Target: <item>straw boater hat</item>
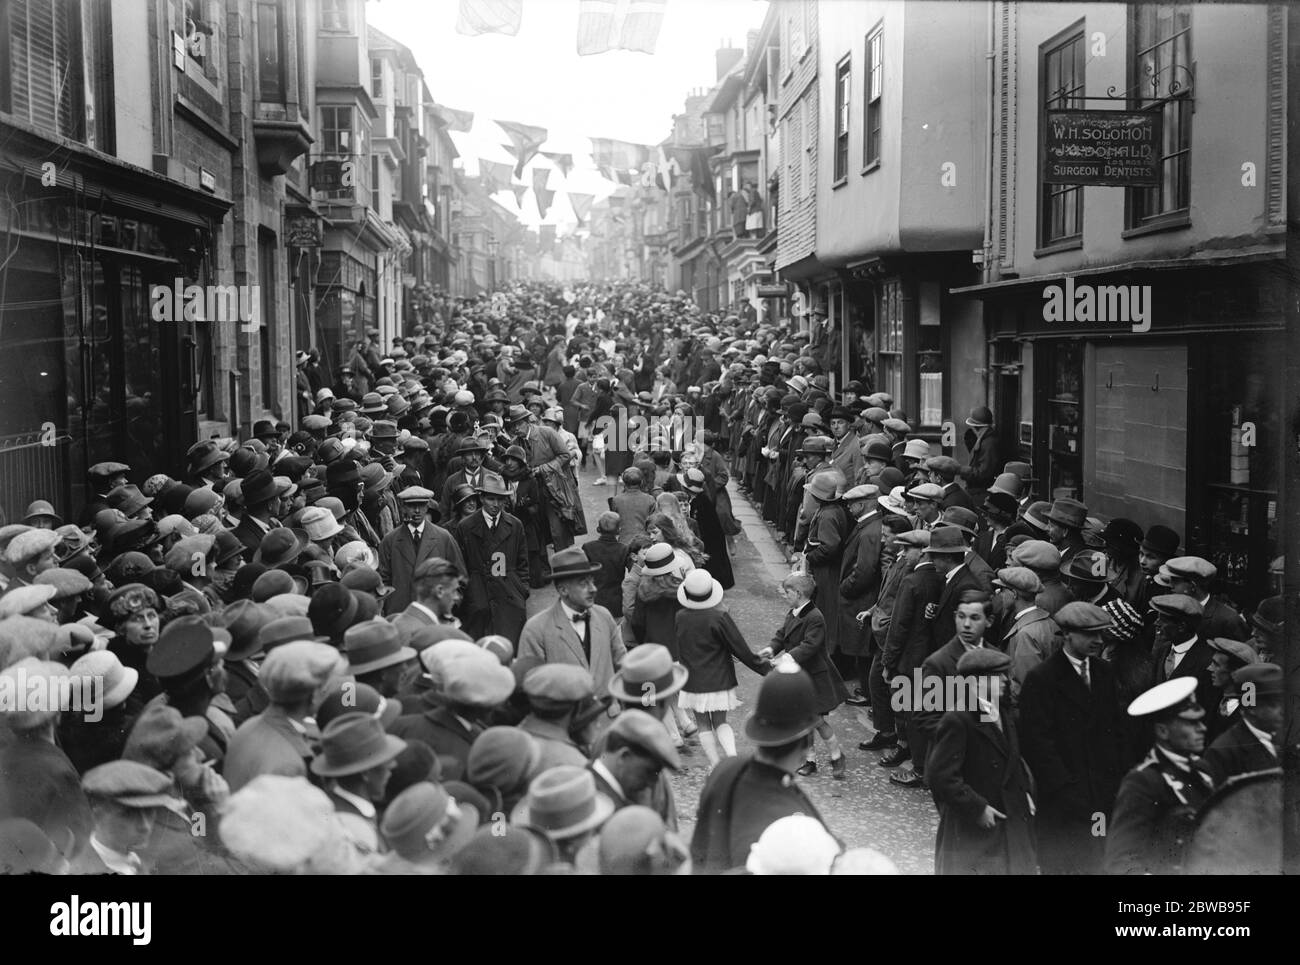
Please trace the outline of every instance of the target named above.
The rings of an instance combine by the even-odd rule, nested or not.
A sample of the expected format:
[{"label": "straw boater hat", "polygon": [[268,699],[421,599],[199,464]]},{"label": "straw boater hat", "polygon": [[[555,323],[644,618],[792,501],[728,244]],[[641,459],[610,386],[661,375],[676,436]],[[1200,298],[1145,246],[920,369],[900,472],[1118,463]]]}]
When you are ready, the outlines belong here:
[{"label": "straw boater hat", "polygon": [[641,574],[645,576],[656,576],[668,574],[674,570],[676,559],[675,552],[669,544],[661,542],[653,544],[645,550]]},{"label": "straw boater hat", "polygon": [[705,610],[710,609],[720,603],[723,597],[723,586],[706,570],[697,568],[688,573],[677,591],[678,602],[687,609],[696,610]]}]

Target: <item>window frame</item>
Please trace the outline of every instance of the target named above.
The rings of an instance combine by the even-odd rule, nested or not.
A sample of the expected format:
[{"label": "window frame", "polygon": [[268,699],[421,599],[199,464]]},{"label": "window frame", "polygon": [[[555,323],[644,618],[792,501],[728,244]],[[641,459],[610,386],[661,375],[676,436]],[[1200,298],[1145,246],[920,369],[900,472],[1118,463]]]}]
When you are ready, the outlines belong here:
[{"label": "window frame", "polygon": [[[1035,229],[1037,245],[1034,257],[1083,247],[1084,210],[1084,185],[1067,186],[1047,184],[1043,179],[1047,110],[1052,109],[1084,108],[1086,86],[1086,21],[1082,18],[1038,46],[1038,167]],[[1048,69],[1051,56],[1077,44],[1077,49],[1071,60],[1079,60],[1079,73],[1072,87],[1058,98],[1055,90],[1049,90]],[[1049,237],[1049,205],[1071,193],[1075,196],[1077,232]],[[1058,90],[1066,91],[1064,83]],[[1068,220],[1063,213],[1063,224]]]},{"label": "window frame", "polygon": [[834,153],[833,158],[833,176],[832,189],[838,188],[847,182],[849,161],[849,146],[851,131],[852,71],[851,54],[846,54],[835,66],[835,126],[833,136]]},{"label": "window frame", "polygon": [[[351,4],[350,0],[321,0],[319,28],[322,32],[340,34],[350,34],[354,33]],[[343,22],[341,26],[330,26],[327,22],[327,15],[330,11],[340,14]]]},{"label": "window frame", "polygon": [[384,59],[379,57],[370,57],[370,63],[371,69],[370,94],[373,100],[385,101],[384,88]]},{"label": "window frame", "polygon": [[[254,36],[256,47],[257,91],[257,99],[259,103],[276,104],[287,104],[289,92],[287,64],[286,36],[287,32],[281,3],[276,0],[256,0],[255,9],[257,18],[256,31]],[[275,23],[275,69],[278,74],[280,98],[267,98],[265,86],[266,76],[262,42],[264,35],[263,17],[267,14],[268,9],[274,11]]]},{"label": "window frame", "polygon": [[[883,18],[866,35],[864,46],[863,157],[861,174],[865,174],[880,168],[882,160],[883,126],[881,119],[883,112]],[[873,58],[873,46],[877,47],[878,56]]]},{"label": "window frame", "polygon": [[[1165,144],[1161,144],[1161,186],[1152,188],[1129,188],[1124,190],[1124,229],[1120,237],[1126,239],[1162,231],[1191,227],[1191,129],[1194,112],[1194,61],[1192,43],[1192,3],[1129,4],[1127,10],[1127,73],[1131,92],[1129,109],[1159,111],[1161,116],[1162,141],[1168,141],[1171,129],[1171,114],[1177,115],[1180,147],[1171,154],[1164,154]],[[1156,98],[1141,96],[1146,83],[1141,67],[1143,57],[1169,44],[1177,55],[1179,37],[1186,35],[1186,68],[1193,81],[1187,85],[1178,72],[1168,71],[1164,82],[1166,89],[1170,80],[1178,79],[1185,86],[1175,94]],[[1165,172],[1169,157],[1184,157],[1181,186],[1182,205],[1143,215],[1140,199],[1154,192],[1158,198],[1163,195]],[[1159,25],[1158,12],[1169,7],[1175,20],[1173,33],[1162,39],[1138,38],[1144,12],[1150,14],[1158,31]],[[1177,30],[1177,16],[1186,14],[1186,28]],[[1169,110],[1176,104],[1176,111]]]}]

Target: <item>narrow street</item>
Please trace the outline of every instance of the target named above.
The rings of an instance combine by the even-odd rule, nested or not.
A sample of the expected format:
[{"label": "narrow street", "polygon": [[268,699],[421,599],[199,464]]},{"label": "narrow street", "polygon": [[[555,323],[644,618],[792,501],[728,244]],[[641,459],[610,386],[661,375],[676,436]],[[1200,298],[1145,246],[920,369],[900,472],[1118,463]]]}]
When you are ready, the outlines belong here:
[{"label": "narrow street", "polygon": [[[889,856],[904,874],[932,874],[937,813],[928,791],[897,787],[889,782],[889,771],[875,764],[878,753],[857,750],[857,744],[874,734],[865,709],[844,704],[830,719],[848,758],[848,776],[844,782],[832,780],[824,745],[818,744],[819,770],[815,775],[799,780],[829,825],[848,847],[870,846]],[[734,567],[737,585],[726,594],[725,602],[753,650],[765,646],[784,618],[785,606],[777,591],[777,583],[788,571],[785,556],[762,520],[732,483],[731,491],[734,510],[744,532],[735,539]],[[685,768],[674,783],[683,835],[688,841],[694,825],[698,799],[710,769],[696,740],[688,741]],[[736,668],[742,705],[731,714],[740,754],[752,752],[742,726],[752,709],[760,679],[743,667]],[[596,474],[589,468],[580,472],[580,490],[589,527],[606,504],[612,489],[591,485]],[[554,602],[554,589],[534,591],[528,606],[529,616]]]}]

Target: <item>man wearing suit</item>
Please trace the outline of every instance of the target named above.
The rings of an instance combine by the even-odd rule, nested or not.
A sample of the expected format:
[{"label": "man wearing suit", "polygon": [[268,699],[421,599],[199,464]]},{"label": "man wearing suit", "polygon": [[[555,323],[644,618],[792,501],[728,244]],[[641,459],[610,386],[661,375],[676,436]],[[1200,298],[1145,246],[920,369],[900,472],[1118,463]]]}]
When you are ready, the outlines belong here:
[{"label": "man wearing suit", "polygon": [[956,477],[960,470],[960,464],[950,456],[941,455],[929,457],[924,464],[932,483],[941,487],[942,493],[940,508],[946,510],[956,505],[968,510],[974,509],[969,495],[956,481]]},{"label": "man wearing suit", "polygon": [[453,500],[453,494],[458,486],[467,484],[477,490],[487,472],[483,467],[484,456],[488,453],[488,448],[474,436],[467,436],[458,443],[456,454],[462,459],[461,468],[448,476],[443,486],[440,502],[441,520],[455,520]]},{"label": "man wearing suit", "polygon": [[1199,631],[1203,613],[1201,605],[1189,596],[1177,592],[1153,597],[1149,603],[1156,613],[1154,659],[1156,684],[1181,676],[1195,677],[1197,681],[1196,698],[1202,708],[1217,706],[1221,694],[1219,688],[1215,687],[1209,670],[1213,649]]},{"label": "man wearing suit", "polygon": [[279,524],[271,515],[272,507],[278,497],[278,488],[270,471],[265,469],[258,469],[250,473],[242,482],[240,493],[244,507],[239,523],[233,531],[245,548],[245,561],[251,561],[264,536]]},{"label": "man wearing suit", "polygon": [[837,406],[830,412],[830,428],[836,447],[831,459],[832,466],[840,470],[850,486],[866,481],[865,458],[857,434],[849,431],[854,417],[852,412],[845,407]]},{"label": "man wearing suit", "polygon": [[[921,666],[919,674],[921,685],[919,692],[913,687],[918,675],[906,684],[914,688],[906,709],[912,712],[915,728],[909,730],[913,768],[891,774],[891,782],[905,786],[918,786],[926,783],[929,751],[947,707],[935,709],[923,703],[921,695],[937,686],[937,692],[943,694],[952,692],[946,679],[958,675],[957,666],[959,659],[967,652],[985,647],[984,638],[991,616],[992,605],[990,596],[974,587],[961,592],[949,624],[956,632],[945,644],[927,657]],[[938,678],[936,683],[929,683],[931,678]]]},{"label": "man wearing suit", "polygon": [[966,567],[985,592],[992,592],[993,569],[989,564],[975,549],[975,544],[979,535],[977,528],[979,524],[979,518],[973,511],[957,506],[953,506],[944,510],[938,525],[956,526],[962,533],[967,549],[963,561]]},{"label": "man wearing suit", "polygon": [[1201,757],[1201,764],[1217,788],[1235,776],[1282,766],[1278,746],[1283,727],[1284,715],[1283,672],[1278,665],[1270,663],[1256,663],[1238,669],[1232,676],[1233,683],[1245,693],[1248,686],[1253,694],[1252,702],[1242,701],[1240,718],[1211,744]]},{"label": "man wearing suit", "polygon": [[839,575],[838,607],[829,614],[829,618],[839,620],[838,643],[840,652],[856,661],[860,694],[871,698],[875,730],[888,734],[895,733],[887,688],[881,675],[880,646],[871,640],[870,628],[859,626],[856,615],[875,606],[881,583],[881,517],[877,502],[879,490],[874,484],[856,485],[843,495],[843,501],[853,525],[844,543]]},{"label": "man wearing suit", "polygon": [[526,535],[521,521],[503,510],[510,494],[504,480],[496,473],[486,473],[477,488],[482,507],[480,511],[452,525],[452,532],[464,555],[468,581],[464,602],[465,630],[475,639],[497,633],[517,645],[526,619],[529,571]]},{"label": "man wearing suit", "polygon": [[461,573],[454,563],[439,557],[431,557],[422,561],[415,569],[412,580],[413,600],[405,609],[388,617],[398,631],[403,645],[409,645],[417,632],[426,627],[439,625],[460,626],[453,613],[461,600]]},{"label": "man wearing suit", "polygon": [[574,664],[591,672],[596,694],[605,692],[626,651],[617,623],[607,609],[594,603],[597,587],[593,576],[601,567],[591,563],[581,549],[572,547],[555,554],[551,561],[550,579],[554,580],[559,597],[555,604],[536,614],[525,623],[519,642],[517,661],[529,657],[544,663],[560,662]]},{"label": "man wearing suit", "polygon": [[[937,603],[943,584],[932,563],[921,554],[929,542],[930,533],[921,529],[896,536],[899,553],[909,571],[902,578],[884,640],[882,650],[882,675],[892,691],[892,679],[897,676],[912,681],[914,672],[932,652],[932,630],[924,614],[930,606]],[[922,746],[918,741],[916,711],[906,708],[896,711],[895,716],[895,733],[891,735],[880,730],[871,741],[858,744],[861,750],[888,749],[878,762],[879,766],[893,767],[912,759],[912,746]],[[919,776],[913,781],[913,767],[909,766],[899,776],[904,784],[919,783]]]},{"label": "man wearing suit", "polygon": [[464,557],[451,534],[428,519],[427,510],[434,493],[422,487],[408,487],[398,494],[403,521],[380,541],[378,569],[383,582],[395,589],[385,600],[385,615],[392,615],[404,610],[412,601],[415,570],[421,562],[432,557],[439,557],[453,563],[461,574],[465,573]]},{"label": "man wearing suit", "polygon": [[1099,813],[1108,816],[1123,772],[1119,751],[1120,710],[1114,675],[1108,663],[1098,658],[1102,647],[1102,631],[1112,623],[1103,609],[1087,602],[1071,602],[1058,611],[1054,619],[1064,632],[1063,647],[1028,673],[1020,693],[1020,727],[1025,758],[1036,778],[1038,790],[1038,854],[1044,874],[1099,874],[1104,860],[1104,839],[1094,833]]},{"label": "man wearing suit", "polygon": [[926,618],[931,621],[932,633],[932,653],[949,640],[958,603],[964,590],[976,590],[987,593],[982,583],[970,569],[965,560],[968,549],[962,532],[958,527],[941,525],[932,530],[930,544],[924,551],[945,583],[933,612],[926,612]]}]

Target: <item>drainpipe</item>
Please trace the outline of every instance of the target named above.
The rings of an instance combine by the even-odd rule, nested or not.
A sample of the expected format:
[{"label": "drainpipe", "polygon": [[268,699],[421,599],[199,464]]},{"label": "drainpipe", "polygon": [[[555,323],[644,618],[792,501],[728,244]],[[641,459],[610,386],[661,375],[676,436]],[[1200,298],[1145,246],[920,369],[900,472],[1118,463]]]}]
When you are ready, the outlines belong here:
[{"label": "drainpipe", "polygon": [[995,165],[997,154],[997,141],[995,131],[997,115],[997,74],[996,23],[1000,3],[994,2],[989,4],[988,39],[986,57],[988,72],[986,163],[987,172],[985,201],[986,217],[983,251],[982,280],[986,284],[992,281],[995,274],[992,262],[994,246],[993,242]]}]

